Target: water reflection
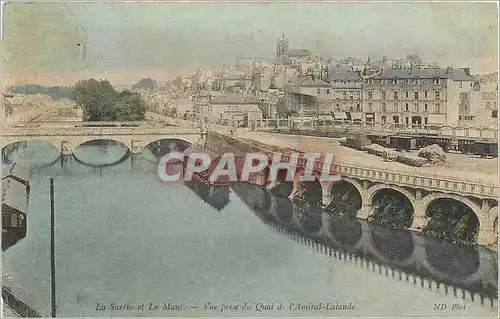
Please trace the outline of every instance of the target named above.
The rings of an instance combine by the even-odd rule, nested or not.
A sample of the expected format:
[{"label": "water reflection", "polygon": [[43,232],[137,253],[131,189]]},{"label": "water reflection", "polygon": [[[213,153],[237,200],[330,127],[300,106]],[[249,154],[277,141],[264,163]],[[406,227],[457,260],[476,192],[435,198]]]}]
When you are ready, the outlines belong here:
[{"label": "water reflection", "polygon": [[207,185],[193,181],[191,182],[183,182],[189,188],[200,198],[207,203],[212,207],[219,211],[223,209],[229,204],[230,200],[230,191],[228,187],[224,187],[220,186],[216,187]]},{"label": "water reflection", "polygon": [[111,140],[94,140],[82,144],[75,148],[73,152],[73,158],[78,162],[88,166],[100,167],[101,166],[109,166],[118,164],[126,160],[130,155],[130,151],[127,146],[119,142]]},{"label": "water reflection", "polygon": [[[406,280],[415,284],[420,281],[420,286],[426,286],[430,289],[441,290],[445,293],[453,293],[459,297],[473,299],[478,296],[482,303],[487,297],[492,306],[497,297],[498,282],[497,267],[497,254],[480,248],[463,247],[450,243],[426,238],[406,230],[394,230],[385,228],[345,215],[334,214],[311,206],[294,204],[287,199],[263,193],[252,185],[234,185],[233,188],[236,193],[255,213],[261,219],[280,232],[284,232],[301,243],[310,245],[317,250],[341,259],[353,260],[374,271],[391,276],[398,280]],[[271,202],[267,211],[254,209],[255,196],[263,196],[262,201]]]},{"label": "water reflection", "polygon": [[53,145],[45,141],[40,141],[33,140],[29,141],[22,141],[6,145],[2,150],[2,163],[8,164],[17,163],[39,168],[51,165],[58,161],[60,154]]},{"label": "water reflection", "polygon": [[[199,198],[218,211],[228,207],[231,192],[235,193],[252,210],[258,218],[275,230],[318,251],[367,269],[375,276],[382,275],[415,284],[418,288],[423,286],[462,297],[466,291],[468,296],[489,303],[497,297],[497,257],[495,253],[475,248],[464,248],[437,240],[427,239],[405,230],[395,231],[372,225],[340,212],[347,207],[334,206],[335,214],[310,206],[294,204],[286,198],[275,196],[262,187],[243,184],[233,185],[231,190],[227,187],[211,187],[197,183],[186,183],[184,191],[195,193]],[[54,176],[67,177],[67,184],[80,183],[71,194],[75,199],[67,198],[66,208],[77,213],[66,220],[67,224],[75,221],[75,216],[80,216],[85,223],[99,225],[100,219],[86,219],[86,206],[76,207],[76,203],[83,204],[80,192],[85,191],[85,195],[94,192],[95,199],[94,208],[108,205],[113,212],[121,201],[119,187],[125,188],[136,182],[133,187],[144,187],[138,181],[154,182],[157,178],[155,174],[157,167],[152,159],[157,156],[149,148],[140,154],[132,154],[128,159],[116,165],[105,167],[86,166],[69,158],[60,158],[63,168],[55,164],[41,171],[38,177]],[[181,197],[182,192],[143,188],[130,191],[138,196],[136,212],[128,206],[109,217],[122,229],[127,229],[134,218],[150,220],[137,213],[145,205],[161,203],[161,214],[155,222],[165,221],[164,204],[169,200],[179,199],[180,206],[172,209],[172,217],[192,213],[192,208],[201,209],[191,204],[196,201],[190,196]],[[244,243],[253,242],[255,238],[246,236],[261,236],[257,230],[249,229],[247,235],[240,230],[234,237],[223,232],[216,234],[222,239],[212,245],[229,245],[237,239]],[[130,259],[129,248],[124,256],[116,252],[109,250],[117,262],[107,265],[111,274],[117,265],[132,264],[135,259],[139,268],[144,267],[143,256]],[[196,254],[186,254],[184,249],[176,256],[200,256],[204,254],[202,242],[209,236],[201,237],[196,234],[196,244],[189,247],[190,251],[195,247],[200,247]],[[30,251],[43,251],[38,245],[46,226],[45,219],[31,243]],[[97,230],[96,237],[88,236],[87,232],[83,233],[85,245],[94,245],[99,252],[103,242],[94,239],[104,235]],[[243,214],[230,221],[223,214],[214,214],[219,218],[217,224],[227,222],[230,226],[248,217],[247,211]],[[235,248],[217,264],[223,274],[228,273],[227,263],[240,248]],[[271,260],[276,254],[274,246],[264,248],[264,243],[255,253],[266,253],[264,260]],[[79,254],[72,259],[88,263],[88,269],[97,262],[92,259],[78,259],[81,253],[72,247],[66,254]],[[157,233],[152,233],[152,238],[163,238],[165,232],[162,227]],[[155,192],[163,195],[175,193],[176,198],[155,197]],[[99,197],[103,189],[108,196],[117,196],[115,203],[107,196]],[[38,203],[41,207],[48,202],[44,193]],[[69,273],[67,281],[71,287],[76,284]],[[102,177],[114,174],[113,179],[94,178],[98,174]],[[99,145],[85,148],[94,154]],[[201,219],[199,215],[190,217],[194,224]],[[182,226],[172,223],[171,233]],[[82,176],[91,176],[95,179],[73,179]],[[124,232],[121,238],[130,238],[130,232]],[[89,255],[95,258],[91,249],[84,249]],[[47,189],[39,182],[38,191]],[[157,291],[162,292],[166,285],[161,284]],[[124,211],[130,212],[126,219],[122,217]],[[114,247],[118,247],[123,239],[118,240]],[[194,259],[187,259],[194,264],[199,262]],[[208,260],[214,258],[211,251]],[[98,226],[87,228],[99,230]],[[14,265],[24,264],[20,257],[19,263]],[[170,266],[169,262],[158,263]],[[184,260],[179,269],[184,269]],[[259,264],[258,269],[267,269]],[[107,291],[108,287],[97,287]],[[236,291],[240,291],[242,287],[235,287]],[[37,271],[24,271],[29,274]],[[283,190],[285,196],[289,190]],[[254,219],[251,213],[248,219]],[[204,268],[200,273],[207,273]],[[178,282],[179,287],[185,283]],[[87,298],[93,294],[89,291]],[[99,188],[94,186],[99,182]]]}]

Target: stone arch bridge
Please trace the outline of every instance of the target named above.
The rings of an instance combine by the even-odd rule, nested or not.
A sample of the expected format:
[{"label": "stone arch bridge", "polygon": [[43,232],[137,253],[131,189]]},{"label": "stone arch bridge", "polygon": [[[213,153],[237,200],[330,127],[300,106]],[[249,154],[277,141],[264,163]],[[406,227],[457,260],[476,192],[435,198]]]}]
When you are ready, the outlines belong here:
[{"label": "stone arch bridge", "polygon": [[[327,206],[332,202],[333,188],[340,183],[345,183],[355,188],[361,199],[361,207],[357,212],[357,218],[366,219],[374,215],[374,198],[381,190],[392,190],[401,194],[410,202],[413,209],[413,215],[410,229],[420,231],[426,226],[429,220],[427,209],[434,202],[441,199],[451,199],[463,204],[469,208],[477,218],[479,231],[477,242],[481,245],[496,245],[497,241],[498,205],[498,183],[471,182],[457,177],[453,179],[436,176],[385,170],[338,163],[331,164],[330,172],[337,177],[332,181],[321,181],[322,163],[317,161],[314,165],[313,174],[321,186],[323,206]],[[266,186],[269,191],[284,181],[268,182],[269,167],[252,179],[250,183]],[[305,172],[305,165],[301,166],[300,159],[293,178],[293,189],[289,198],[293,199],[300,186],[299,176]],[[290,162],[291,154],[281,154],[281,162]]]},{"label": "stone arch bridge", "polygon": [[89,141],[98,140],[110,140],[122,143],[129,149],[131,153],[141,153],[146,146],[153,142],[164,139],[176,139],[185,141],[191,144],[195,144],[205,137],[205,133],[193,127],[189,128],[179,127],[155,128],[100,127],[79,127],[81,128],[62,129],[60,128],[20,130],[12,129],[8,131],[4,131],[2,137],[2,148],[10,144],[21,141],[44,141],[50,143],[60,154],[64,156],[72,154],[74,149],[79,145]]}]

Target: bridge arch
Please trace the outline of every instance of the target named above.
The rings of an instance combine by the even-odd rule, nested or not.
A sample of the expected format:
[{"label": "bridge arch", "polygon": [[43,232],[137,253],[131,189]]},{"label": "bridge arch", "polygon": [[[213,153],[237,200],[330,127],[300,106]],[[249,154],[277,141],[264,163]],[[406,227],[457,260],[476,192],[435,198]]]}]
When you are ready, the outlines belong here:
[{"label": "bridge arch", "polygon": [[[418,203],[416,203],[415,196],[409,191],[401,187],[395,185],[377,184],[367,189],[367,200],[366,205],[370,210],[369,219],[377,224],[391,228],[409,228],[412,224],[418,208]],[[387,190],[387,194],[383,192]]]},{"label": "bridge arch", "polygon": [[454,194],[434,193],[428,195],[422,199],[422,210],[427,221],[425,226],[422,231],[427,234],[435,237],[453,241],[484,244],[488,244],[492,233],[493,220],[489,218],[487,211],[482,210],[481,206],[468,198]]},{"label": "bridge arch", "polygon": [[197,140],[195,139],[189,139],[182,136],[168,135],[164,135],[166,136],[146,136],[137,138],[138,141],[139,139],[142,143],[143,147],[145,147],[157,141],[166,140],[176,140],[181,141],[187,143],[191,145],[195,144]]},{"label": "bridge arch", "polygon": [[402,194],[409,200],[413,207],[414,205],[415,207],[415,195],[413,194],[409,191],[404,188],[395,185],[381,184],[376,184],[367,189],[367,193],[366,197],[367,203],[368,205],[372,205],[373,199],[377,192],[378,192],[385,189],[390,189],[398,192]]},{"label": "bridge arch", "polygon": [[332,182],[328,187],[328,195],[330,196],[332,195],[332,191],[335,185],[337,185],[342,182],[345,182],[350,184],[356,188],[358,192],[362,199],[362,203],[364,203],[364,192],[362,184],[358,181],[354,179],[344,176],[342,176],[340,180]]},{"label": "bridge arch", "polygon": [[481,224],[481,220],[484,220],[484,216],[481,212],[481,207],[468,198],[458,195],[453,194],[437,193],[432,193],[422,198],[421,203],[421,207],[424,213],[426,212],[430,204],[436,200],[443,199],[452,199],[462,203],[470,208],[474,213],[478,219]]},{"label": "bridge arch", "polygon": [[298,168],[293,177],[293,190],[291,195],[293,199],[299,199],[300,201],[309,202],[313,204],[317,204],[321,205],[322,201],[323,193],[323,186],[321,180],[321,175],[318,171],[314,170],[312,171],[311,175],[314,176],[314,181],[301,181],[300,179],[304,174],[306,170],[305,168]]}]

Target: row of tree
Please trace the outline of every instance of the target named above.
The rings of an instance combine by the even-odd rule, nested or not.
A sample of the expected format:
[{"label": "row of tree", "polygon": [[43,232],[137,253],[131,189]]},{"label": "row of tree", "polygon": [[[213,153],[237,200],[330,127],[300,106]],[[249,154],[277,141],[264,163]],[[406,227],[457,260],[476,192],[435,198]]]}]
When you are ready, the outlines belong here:
[{"label": "row of tree", "polygon": [[73,91],[72,87],[60,86],[54,86],[48,87],[40,85],[34,84],[29,84],[31,85],[16,86],[8,88],[8,93],[21,94],[45,94],[50,96],[54,100],[67,99],[71,99],[73,95]]},{"label": "row of tree", "polygon": [[92,121],[136,121],[143,120],[147,107],[146,103],[139,94],[127,90],[119,92],[115,90],[108,80],[99,80],[92,79],[77,82],[73,89],[73,98],[79,105],[83,107],[84,115],[85,120]]},{"label": "row of tree", "polygon": [[[115,90],[108,80],[102,80],[90,79],[77,82],[73,87],[61,86],[55,86],[47,87],[42,85],[34,84],[10,87],[7,92],[18,94],[45,94],[50,96],[53,100],[68,99],[75,100],[77,104],[83,107],[85,120],[92,121],[134,121],[143,120],[147,107],[146,103],[139,94],[127,90],[119,92]],[[156,81],[150,78],[146,78],[133,85],[132,90],[143,89],[153,89],[157,87]]]}]

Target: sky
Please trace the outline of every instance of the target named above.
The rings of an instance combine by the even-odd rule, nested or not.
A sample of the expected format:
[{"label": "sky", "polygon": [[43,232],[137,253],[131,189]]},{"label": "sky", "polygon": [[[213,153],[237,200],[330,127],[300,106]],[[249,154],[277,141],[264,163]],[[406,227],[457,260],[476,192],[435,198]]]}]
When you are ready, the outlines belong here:
[{"label": "sky", "polygon": [[471,67],[474,73],[495,71],[498,67],[498,9],[496,3],[249,3],[115,3],[9,3],[3,7],[3,69],[9,71],[58,70],[137,67],[213,67],[234,63],[237,56],[267,58],[275,57],[276,41],[283,31],[293,48],[306,48],[321,56],[336,58],[352,56],[365,60],[369,55],[379,59],[383,56],[399,57],[409,53],[418,53],[423,59],[457,67]]}]

